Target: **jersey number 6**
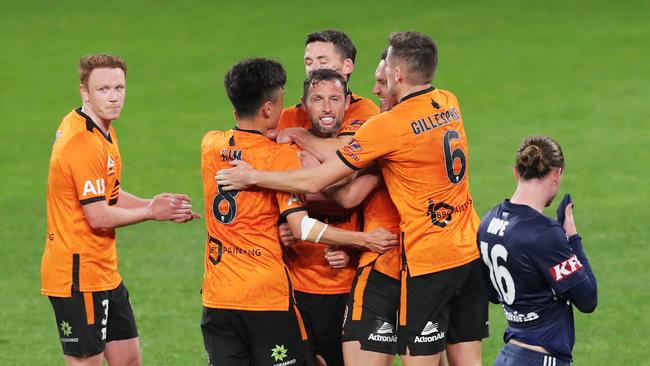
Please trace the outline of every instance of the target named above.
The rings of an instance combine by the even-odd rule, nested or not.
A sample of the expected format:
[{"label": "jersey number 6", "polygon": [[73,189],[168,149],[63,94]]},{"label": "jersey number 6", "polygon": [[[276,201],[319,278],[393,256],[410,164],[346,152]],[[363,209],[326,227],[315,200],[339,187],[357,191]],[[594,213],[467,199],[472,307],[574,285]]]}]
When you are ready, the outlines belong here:
[{"label": "jersey number 6", "polygon": [[492,284],[499,296],[506,304],[510,305],[514,302],[515,296],[515,288],[513,278],[505,266],[499,265],[498,260],[500,258],[505,262],[507,259],[508,253],[506,248],[500,244],[495,244],[489,254],[488,251],[488,243],[481,241],[480,246],[482,259],[488,268]]},{"label": "jersey number 6", "polygon": [[[444,134],[443,141],[443,145],[445,161],[446,170],[449,181],[453,184],[457,184],[462,181],[465,175],[467,162],[465,152],[459,147],[453,150],[451,147],[452,140],[461,139],[457,130],[449,130]],[[458,159],[460,164],[460,169],[458,173],[455,172],[454,165],[456,159]]]}]

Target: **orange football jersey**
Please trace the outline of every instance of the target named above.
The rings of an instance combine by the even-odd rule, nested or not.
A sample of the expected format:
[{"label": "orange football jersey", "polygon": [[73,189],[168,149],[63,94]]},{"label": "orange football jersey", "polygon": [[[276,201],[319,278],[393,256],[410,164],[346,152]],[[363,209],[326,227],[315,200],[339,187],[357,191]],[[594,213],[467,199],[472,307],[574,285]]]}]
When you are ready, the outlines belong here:
[{"label": "orange football jersey", "polygon": [[[302,241],[299,240],[295,245],[284,249],[284,260],[289,268],[294,289],[303,292],[315,294],[343,294],[349,292],[356,272],[357,251],[353,249],[349,250],[345,249],[350,257],[350,261],[345,268],[335,269],[331,267],[325,258],[326,245]],[[311,202],[307,203],[308,213],[310,217],[338,228],[354,231],[360,231],[359,217],[356,210],[345,210],[333,202],[319,201],[315,204]]]},{"label": "orange football jersey", "polygon": [[89,292],[111,290],[117,287],[121,281],[119,273],[114,229],[96,230],[90,227],[81,205],[105,200],[108,205],[116,204],[119,196],[121,175],[121,160],[115,131],[111,125],[107,135],[79,108],[69,113],[62,121],[57,131],[49,166],[47,201],[47,236],[41,264],[41,292],[45,295],[59,297],[71,297],[72,291]]},{"label": "orange football jersey", "polygon": [[[383,228],[398,234],[400,233],[400,217],[384,183],[382,181],[381,185],[371,192],[369,196],[363,201],[363,211],[364,231],[368,232],[378,228]],[[366,266],[374,261],[374,269],[395,279],[399,279],[401,266],[400,259],[400,247],[398,246],[380,254],[370,251],[363,251],[359,260],[359,267]]]},{"label": "orange football jersey", "polygon": [[[337,136],[350,136],[355,134],[355,133],[363,123],[380,112],[378,106],[369,99],[351,93],[351,99],[349,107],[345,113],[344,118]],[[300,104],[283,109],[277,129],[280,130],[292,127],[302,127],[306,129],[311,129],[311,123],[308,118],[307,114],[302,105]]]},{"label": "orange football jersey", "polygon": [[260,170],[279,170],[296,169],[301,167],[297,149],[293,146],[276,144],[257,131],[235,129],[227,131],[212,131],[203,136],[201,170],[202,174],[207,234],[204,266],[205,270],[202,288],[202,301],[204,306],[212,308],[263,311],[288,311],[291,288],[288,271],[283,262],[279,237],[278,222],[281,216],[305,209],[301,199],[296,195],[259,188],[243,191],[221,191],[215,181],[216,171],[231,167],[228,161],[243,160]]},{"label": "orange football jersey", "polygon": [[405,252],[407,267],[412,276],[422,275],[460,266],[478,258],[479,254],[476,245],[476,233],[479,222],[469,190],[467,141],[457,99],[451,92],[429,88],[404,97],[392,110],[372,118],[359,129],[350,143],[337,151],[337,155],[351,168],[358,169],[377,159],[390,195],[398,210],[401,220],[402,242]]}]

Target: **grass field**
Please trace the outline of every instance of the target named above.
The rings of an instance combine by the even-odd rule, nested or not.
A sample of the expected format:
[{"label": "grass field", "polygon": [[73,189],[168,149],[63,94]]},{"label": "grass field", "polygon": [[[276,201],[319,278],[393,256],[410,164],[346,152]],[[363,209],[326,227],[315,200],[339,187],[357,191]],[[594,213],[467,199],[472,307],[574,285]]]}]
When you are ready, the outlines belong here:
[{"label": "grass field", "polygon": [[[239,2],[111,1],[0,1],[0,215],[0,365],[55,365],[63,363],[51,306],[39,293],[39,269],[45,235],[45,198],[48,161],[56,127],[62,117],[80,103],[75,66],[76,58],[96,51],[121,54],[129,65],[126,109],[116,124],[124,163],[123,188],[144,197],[166,190],[188,193],[198,208],[202,207],[199,155],[199,140],[206,131],[232,127],[232,112],[223,90],[222,77],[229,66],[247,56],[271,56],[281,61],[287,70],[286,104],[297,100],[304,75],[302,56],[305,34],[331,26],[347,31],[360,50],[351,87],[358,93],[369,97],[376,60],[390,31],[413,29],[430,34],[439,44],[441,60],[434,85],[454,91],[459,98],[470,142],[471,186],[479,215],[512,193],[514,185],[511,172],[516,146],[526,135],[547,133],[562,144],[567,162],[563,190],[571,192],[576,203],[576,220],[599,283],[600,303],[594,315],[576,315],[577,340],[574,355],[576,365],[650,365],[650,279],[648,274],[650,203],[647,189],[650,135],[650,47],[650,1],[501,1],[491,2],[413,1],[360,3],[330,1],[326,3],[251,1]],[[163,223],[147,223],[119,230],[120,271],[131,293],[139,326],[144,365],[206,365],[199,326],[204,224],[200,221],[181,226]],[[505,322],[498,306],[491,307],[491,337],[484,342],[484,364],[491,364],[500,346]]]}]

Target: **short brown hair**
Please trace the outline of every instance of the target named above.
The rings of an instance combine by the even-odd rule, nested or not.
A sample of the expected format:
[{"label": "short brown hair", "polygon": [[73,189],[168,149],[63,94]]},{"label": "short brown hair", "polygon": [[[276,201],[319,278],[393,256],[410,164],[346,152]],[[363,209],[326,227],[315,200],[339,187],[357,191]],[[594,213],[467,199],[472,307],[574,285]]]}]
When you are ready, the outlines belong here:
[{"label": "short brown hair", "polygon": [[344,59],[350,58],[354,64],[356,56],[356,49],[351,39],[342,31],[331,29],[321,31],[308,33],[305,45],[315,42],[319,42],[332,43],[337,52]]},{"label": "short brown hair", "polygon": [[518,148],[516,156],[516,169],[522,179],[526,180],[543,178],[550,172],[552,168],[564,168],[564,157],[560,146],[556,141],[549,137],[545,136],[533,136],[525,139]]},{"label": "short brown hair", "polygon": [[346,95],[347,91],[347,82],[345,78],[341,74],[334,70],[330,69],[317,69],[310,72],[305,80],[303,84],[303,98],[307,99],[310,89],[322,81],[338,81],[341,85],[343,90],[343,94]]},{"label": "short brown hair", "polygon": [[389,42],[391,50],[391,63],[396,62],[406,67],[408,72],[407,81],[412,84],[426,84],[432,81],[437,64],[438,58],[436,45],[430,37],[422,33],[411,31],[405,32],[394,32],[389,37]]},{"label": "short brown hair", "polygon": [[127,66],[123,59],[118,56],[107,54],[92,54],[87,56],[80,58],[77,66],[81,84],[86,85],[89,77],[92,71],[97,68],[121,68],[126,77],[127,70]]}]

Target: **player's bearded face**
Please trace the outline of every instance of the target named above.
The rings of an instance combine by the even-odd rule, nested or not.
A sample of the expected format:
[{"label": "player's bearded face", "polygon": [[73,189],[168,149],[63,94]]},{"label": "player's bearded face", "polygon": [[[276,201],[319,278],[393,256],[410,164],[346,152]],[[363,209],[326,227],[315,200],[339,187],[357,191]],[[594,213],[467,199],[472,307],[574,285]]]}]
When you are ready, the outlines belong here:
[{"label": "player's bearded face", "polygon": [[98,68],[93,70],[89,76],[83,95],[84,99],[84,104],[89,107],[96,116],[105,121],[111,121],[117,119],[120,115],[124,102],[126,92],[125,88],[126,84],[124,72],[119,68]]},{"label": "player's bearded face", "polygon": [[397,104],[395,98],[388,92],[388,88],[386,72],[386,60],[381,60],[376,69],[375,74],[375,84],[373,88],[373,93],[379,97],[380,101],[380,111],[383,112],[390,110],[393,106]]},{"label": "player's bearded face", "polygon": [[320,137],[331,137],[336,135],[342,123],[347,105],[347,98],[342,85],[339,81],[324,80],[317,83],[309,88],[309,93],[305,101],[305,106],[309,119],[312,124],[312,133]]}]

